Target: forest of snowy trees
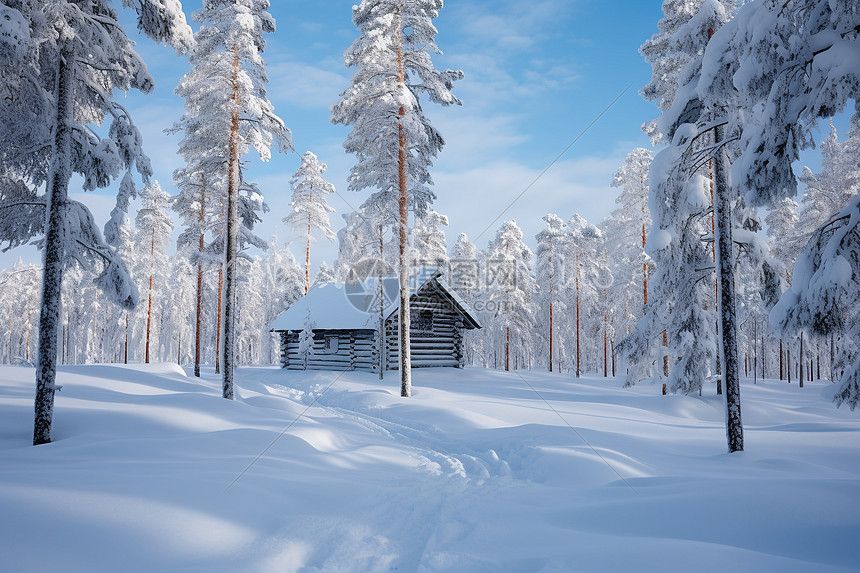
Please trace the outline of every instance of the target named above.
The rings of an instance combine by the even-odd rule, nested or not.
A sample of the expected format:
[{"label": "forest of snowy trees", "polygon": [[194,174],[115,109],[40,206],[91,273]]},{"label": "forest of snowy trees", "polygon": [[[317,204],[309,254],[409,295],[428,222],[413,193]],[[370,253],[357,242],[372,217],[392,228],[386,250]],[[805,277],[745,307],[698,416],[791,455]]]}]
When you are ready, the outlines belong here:
[{"label": "forest of snowy trees", "polygon": [[[343,147],[355,157],[349,191],[371,191],[356,212],[345,214],[340,230],[332,229],[326,197],[335,187],[323,178],[327,166],[313,152],[305,152],[292,180],[292,213],[272,213],[300,236],[300,261],[277,236],[264,241],[253,229],[268,210],[261,187],[245,178],[243,166],[251,149],[261,161],[292,150],[291,133],[266,97],[265,38],[276,30],[267,0],[214,0],[193,14],[193,32],[178,0],[121,2],[136,11],[141,31],[187,57],[188,71],[175,91],[185,101],[185,114],[172,127],[185,166],[173,173],[177,193],[170,197],[155,179],[133,118],[113,97],[122,90],[151,91],[152,78],[118,23],[113,1],[5,0],[0,8],[0,78],[11,94],[0,105],[0,241],[8,248],[39,240],[45,264],[20,264],[0,272],[0,363],[37,365],[37,399],[53,400],[56,364],[174,361],[200,372],[201,363],[224,373],[224,397],[231,397],[235,364],[277,364],[278,347],[267,325],[315,284],[346,280],[353,265],[364,259],[383,259],[405,279],[426,267],[438,268],[481,318],[483,328],[466,334],[466,360],[471,365],[507,370],[546,369],[576,378],[586,372],[686,394],[728,393],[729,418],[741,426],[737,378],[781,378],[792,383],[825,378],[841,385],[836,401],[853,409],[860,403],[860,246],[860,4],[851,0],[665,0],[657,31],[639,50],[654,72],[640,95],[656,104],[660,115],[642,126],[654,147],[632,149],[607,186],[617,190],[616,209],[602,221],[588,221],[576,213],[548,213],[538,235],[526,238],[515,220],[504,221],[483,249],[462,233],[452,242],[445,232],[450,216],[434,210],[433,164],[445,141],[423,113],[424,104],[460,105],[452,89],[465,72],[433,67],[439,0],[364,0],[352,11],[358,37],[344,55],[353,83],[331,107],[331,121],[352,129]],[[82,176],[86,191],[118,184],[116,207],[102,233],[85,206],[67,198],[72,173]],[[312,277],[313,241],[338,241],[338,260],[322,262]],[[801,149],[820,147],[821,168],[794,173]],[[50,407],[46,403],[36,430],[35,442],[50,441]],[[853,112],[848,133],[838,133],[829,119]],[[407,352],[401,361],[403,396],[410,395]],[[742,435],[730,431],[730,450],[743,449]],[[137,215],[132,221],[126,213],[136,199]],[[176,245],[170,239],[174,226],[181,228]],[[409,349],[407,326],[400,346]]]}]

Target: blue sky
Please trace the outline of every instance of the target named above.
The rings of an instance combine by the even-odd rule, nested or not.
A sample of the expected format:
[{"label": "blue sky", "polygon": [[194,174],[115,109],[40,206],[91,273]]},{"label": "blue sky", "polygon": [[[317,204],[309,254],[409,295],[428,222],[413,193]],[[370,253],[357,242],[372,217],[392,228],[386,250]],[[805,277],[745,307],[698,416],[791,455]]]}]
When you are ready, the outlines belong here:
[{"label": "blue sky", "polygon": [[[658,114],[655,106],[637,94],[650,77],[650,68],[638,53],[638,46],[653,33],[662,14],[659,0],[608,2],[597,0],[448,0],[435,23],[439,31],[436,41],[445,54],[433,58],[439,68],[463,69],[466,77],[454,86],[464,106],[443,108],[427,102],[425,111],[447,142],[432,171],[437,196],[436,209],[449,217],[448,245],[463,231],[483,249],[503,220],[516,219],[532,248],[544,214],[555,213],[566,219],[577,212],[595,224],[611,212],[618,190],[610,186],[612,176],[632,148],[650,145],[639,126]],[[353,0],[272,0],[271,11],[277,21],[277,32],[267,36],[268,92],[277,112],[292,131],[296,152],[313,151],[330,167],[327,176],[339,192],[328,201],[338,211],[331,216],[335,231],[343,225],[340,215],[361,204],[370,191],[358,193],[346,190],[346,178],[354,159],[341,148],[348,129],[329,123],[329,108],[348,85],[352,72],[343,65],[343,53],[358,34],[350,19]],[[170,193],[176,192],[170,175],[182,162],[175,152],[180,138],[162,132],[182,115],[182,101],[172,91],[186,70],[186,60],[144,38],[138,38],[138,49],[156,80],[155,92],[145,96],[130,92],[124,102],[141,130],[159,182]],[[289,213],[290,177],[300,163],[298,154],[276,155],[265,165],[249,154],[247,175],[259,184],[271,209],[257,231],[266,240],[276,231],[282,243],[292,237],[280,220]],[[111,190],[85,197],[99,222],[104,222],[113,200]],[[20,256],[36,261],[34,251],[28,248],[0,255],[0,268],[8,267]],[[321,240],[316,249],[315,262],[335,259],[337,246]],[[572,141],[582,135],[530,190],[514,201]],[[200,6],[197,0],[182,3],[189,17]],[[583,135],[583,131],[620,94],[618,101]],[[126,30],[135,37],[134,25],[125,10]]]}]

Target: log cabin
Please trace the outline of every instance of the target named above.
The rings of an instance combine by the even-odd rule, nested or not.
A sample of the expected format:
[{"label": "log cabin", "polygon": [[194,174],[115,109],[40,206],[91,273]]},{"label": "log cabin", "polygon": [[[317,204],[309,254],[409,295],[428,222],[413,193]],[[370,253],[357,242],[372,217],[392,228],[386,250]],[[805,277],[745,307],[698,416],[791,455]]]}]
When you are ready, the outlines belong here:
[{"label": "log cabin", "polygon": [[[270,329],[280,335],[281,368],[296,370],[365,370],[375,372],[381,367],[385,370],[397,370],[399,366],[398,308],[396,295],[392,305],[378,311],[373,307],[379,299],[370,285],[364,292],[364,298],[356,299],[357,293],[342,283],[329,283],[312,289],[271,323]],[[410,340],[412,368],[433,367],[449,367],[462,368],[464,364],[463,336],[465,330],[481,328],[475,313],[444,280],[437,271],[415,287],[410,297]],[[380,337],[380,316],[384,317],[383,337]]]}]

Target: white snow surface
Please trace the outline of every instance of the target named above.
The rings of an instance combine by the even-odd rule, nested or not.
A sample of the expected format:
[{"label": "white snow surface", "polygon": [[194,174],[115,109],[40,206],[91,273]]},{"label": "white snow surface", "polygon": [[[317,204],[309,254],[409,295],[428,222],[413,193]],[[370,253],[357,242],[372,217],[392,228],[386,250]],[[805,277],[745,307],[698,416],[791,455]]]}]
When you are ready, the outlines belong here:
[{"label": "white snow surface", "polygon": [[238,368],[236,402],[220,398],[220,379],[209,370],[198,380],[172,365],[96,365],[59,367],[54,444],[31,447],[34,369],[0,366],[0,570],[12,572],[412,572],[805,572],[828,573],[857,571],[856,543],[860,530],[860,415],[830,404],[836,387],[828,382],[810,382],[802,389],[784,382],[744,380],[742,391],[747,452],[727,455],[722,397],[661,396],[655,384],[621,389],[621,381],[534,372],[507,373],[474,368],[415,370],[413,398],[400,398],[396,372],[380,382],[370,373],[288,372],[275,368]]},{"label": "white snow surface", "polygon": [[[344,283],[331,283],[312,287],[306,296],[301,298],[270,323],[269,328],[273,330],[302,330],[309,315],[316,329],[376,329],[379,318],[377,313],[359,310],[363,308],[378,310],[378,303],[372,302],[377,299],[377,283],[375,279],[368,279],[362,283],[365,289],[355,289],[350,293],[346,292]],[[386,316],[394,308],[392,303],[386,307]]]}]

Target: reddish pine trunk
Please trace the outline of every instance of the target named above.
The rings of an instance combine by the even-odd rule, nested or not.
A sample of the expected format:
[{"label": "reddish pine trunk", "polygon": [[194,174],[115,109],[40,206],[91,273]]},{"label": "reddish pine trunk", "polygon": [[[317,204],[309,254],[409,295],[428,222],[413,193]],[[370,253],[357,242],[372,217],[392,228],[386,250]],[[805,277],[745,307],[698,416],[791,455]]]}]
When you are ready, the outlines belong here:
[{"label": "reddish pine trunk", "polygon": [[[202,263],[198,262],[197,277],[196,308],[195,331],[195,346],[194,377],[200,377],[201,347],[201,334],[202,317],[201,317],[203,293],[203,274]],[[198,220],[201,225],[201,230],[205,212],[205,175],[201,175],[201,191],[200,208]],[[198,251],[200,254],[204,249],[204,233],[201,231],[199,238]]]},{"label": "reddish pine trunk", "polygon": [[310,214],[308,214],[308,227],[307,234],[308,236],[306,250],[306,285],[305,294],[309,293],[309,262],[310,244],[311,240],[310,237],[311,233],[311,229]]},{"label": "reddish pine trunk", "polygon": [[553,305],[550,301],[549,308],[549,372],[553,372]]},{"label": "reddish pine trunk", "polygon": [[579,292],[580,286],[579,282],[580,278],[580,266],[577,259],[576,290],[576,377],[579,378],[581,374],[581,367],[580,363],[581,361],[580,338],[580,299]]},{"label": "reddish pine trunk", "polygon": [[[410,327],[408,255],[408,144],[403,124],[407,110],[401,105],[398,111],[398,172],[399,194],[399,254],[400,274],[399,297],[399,332],[400,354],[401,397],[411,397],[411,353]],[[402,20],[397,27],[397,60],[398,74],[397,79],[400,90],[406,91],[402,49]]]},{"label": "reddish pine trunk", "polygon": [[222,311],[223,272],[223,267],[220,267],[218,273],[218,290],[217,313],[216,338],[216,352],[215,373],[218,374],[221,372],[220,363],[220,359],[221,353],[220,349],[221,339]]}]

